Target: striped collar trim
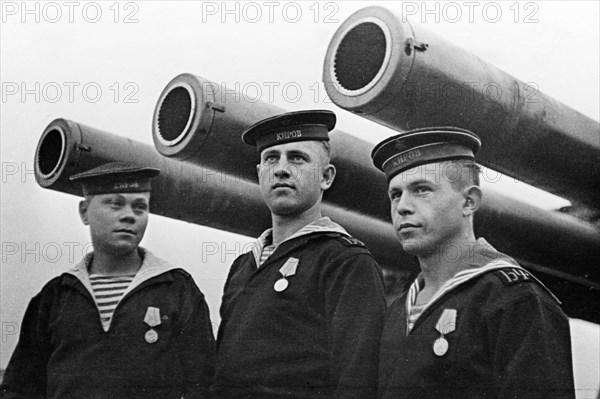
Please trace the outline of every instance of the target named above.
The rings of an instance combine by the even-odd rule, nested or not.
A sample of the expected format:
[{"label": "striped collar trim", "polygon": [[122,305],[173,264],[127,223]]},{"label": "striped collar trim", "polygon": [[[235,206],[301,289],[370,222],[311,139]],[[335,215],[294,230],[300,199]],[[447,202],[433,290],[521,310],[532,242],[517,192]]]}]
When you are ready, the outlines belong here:
[{"label": "striped collar trim", "polygon": [[[494,248],[483,238],[479,238],[474,247],[473,262],[468,264],[468,268],[460,271],[452,278],[446,282],[424,307],[421,314],[436,303],[442,297],[447,293],[467,282],[483,274],[500,269],[511,268],[526,270],[509,257],[500,253]],[[406,311],[408,316],[412,307],[415,304],[418,292],[422,289],[423,280],[420,274],[411,285],[406,300]],[[538,279],[532,274],[528,272],[529,275],[549,293],[551,297],[561,304],[560,300]]]},{"label": "striped collar trim", "polygon": [[[314,233],[339,233],[350,237],[350,234],[341,226],[333,221],[328,217],[322,217],[305,226],[300,229],[282,242],[277,245],[279,246],[284,242]],[[251,250],[253,254],[257,267],[260,263],[260,258],[265,246],[272,244],[272,228],[269,228],[262,233],[253,244]],[[278,248],[276,246],[273,252]]]},{"label": "striped collar trim", "polygon": [[[458,273],[451,279],[446,282],[423,308],[423,311],[428,308],[448,292],[453,290],[459,286],[481,275],[495,270],[507,268],[515,268],[525,270],[520,266],[501,259],[499,259],[489,263],[483,267],[464,270]],[[422,279],[419,275],[411,286],[407,298],[407,311],[409,312],[411,307],[415,304],[418,292],[421,290]]]},{"label": "striped collar trim", "polygon": [[[458,273],[451,279],[444,284],[440,289],[423,308],[419,314],[423,314],[427,309],[431,307],[447,293],[467,282],[483,274],[493,271],[509,268],[518,269],[526,271],[527,270],[517,264],[512,263],[504,259],[497,259],[482,267],[464,270]],[[422,279],[419,275],[412,284],[409,290],[406,300],[407,323],[412,308],[415,304],[418,292],[421,290]],[[532,274],[528,272],[528,275],[544,288],[557,303],[561,305],[561,301],[538,279]]]}]

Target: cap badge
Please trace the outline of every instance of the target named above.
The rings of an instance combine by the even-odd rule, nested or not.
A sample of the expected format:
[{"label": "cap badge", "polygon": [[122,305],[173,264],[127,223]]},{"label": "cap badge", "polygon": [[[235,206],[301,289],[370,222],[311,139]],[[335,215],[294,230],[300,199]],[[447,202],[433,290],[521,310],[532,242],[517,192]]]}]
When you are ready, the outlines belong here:
[{"label": "cap badge", "polygon": [[402,151],[406,150],[408,148],[404,143],[404,142],[398,140],[398,141],[395,142],[395,146],[397,150]]}]

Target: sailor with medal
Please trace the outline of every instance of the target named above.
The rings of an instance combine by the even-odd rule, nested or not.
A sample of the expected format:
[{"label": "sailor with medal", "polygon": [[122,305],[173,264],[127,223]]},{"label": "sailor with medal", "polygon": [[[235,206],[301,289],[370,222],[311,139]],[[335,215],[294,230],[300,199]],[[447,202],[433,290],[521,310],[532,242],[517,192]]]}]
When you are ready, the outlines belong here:
[{"label": "sailor with medal", "polygon": [[480,168],[473,160],[481,145],[479,137],[470,131],[453,127],[433,127],[407,131],[383,141],[374,148],[372,155],[374,165],[386,174],[393,226],[404,251],[418,258],[422,271],[406,293],[391,305],[387,312],[381,347],[378,396],[385,399],[408,398],[574,398],[574,390],[569,323],[560,306],[560,302],[538,279],[511,258],[497,251],[483,238],[475,239],[472,218],[481,205],[482,191],[479,185]]},{"label": "sailor with medal", "polygon": [[187,272],[166,262],[139,245],[147,228],[151,194],[151,180],[159,174],[159,170],[130,163],[111,162],[73,176],[71,180],[82,187],[84,198],[79,205],[79,214],[84,225],[89,226],[93,250],[72,269],[51,280],[29,304],[21,328],[19,341],[4,375],[0,396],[8,398],[178,398],[207,398],[214,371],[214,340],[207,305],[203,295]]},{"label": "sailor with medal", "polygon": [[322,195],[334,182],[336,169],[330,162],[329,132],[335,125],[336,117],[331,111],[299,111],[276,116],[259,122],[242,134],[243,141],[257,148],[260,158],[257,169],[262,196],[271,212],[272,227],[259,236],[251,251],[238,257],[231,267],[224,290],[221,308],[221,322],[217,339],[217,364],[214,390],[217,398],[355,398],[366,399],[375,397],[380,336],[386,307],[382,274],[371,254],[361,242],[351,237],[343,227],[321,214]]}]

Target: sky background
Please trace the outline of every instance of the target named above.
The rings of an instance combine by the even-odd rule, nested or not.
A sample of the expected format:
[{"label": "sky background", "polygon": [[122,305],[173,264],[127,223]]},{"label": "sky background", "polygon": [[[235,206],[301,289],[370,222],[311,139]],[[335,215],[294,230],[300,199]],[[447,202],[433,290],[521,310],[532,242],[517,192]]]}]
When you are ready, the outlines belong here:
[{"label": "sky background", "polygon": [[[337,27],[353,12],[372,3],[357,2],[208,2],[192,1],[78,2],[26,2],[1,1],[0,78],[2,85],[0,117],[2,174],[1,203],[2,265],[0,271],[0,321],[2,328],[0,368],[5,367],[17,341],[17,333],[27,303],[49,279],[77,263],[89,247],[89,231],[80,222],[76,209],[79,198],[39,187],[33,175],[33,158],[37,142],[46,125],[56,118],[65,118],[152,145],[151,128],[153,109],[164,86],[179,73],[189,72],[290,110],[323,108],[337,111],[339,129],[374,143],[396,133],[338,108],[327,99],[320,83],[326,48]],[[594,119],[599,120],[599,1],[476,2],[471,10],[462,2],[404,2],[404,8],[414,12],[409,18],[525,82],[533,82],[543,92]],[[161,257],[190,271],[206,296],[215,328],[219,324],[218,309],[228,267],[250,238],[152,215],[143,245]],[[596,398],[600,370],[600,331],[597,325],[573,319],[572,326],[576,384],[579,398]],[[563,206],[566,201],[532,191],[523,184],[505,176],[492,187],[549,209]],[[392,10],[402,11],[402,2],[379,2]],[[268,85],[278,84],[270,97]],[[282,90],[287,85],[296,89]]]}]

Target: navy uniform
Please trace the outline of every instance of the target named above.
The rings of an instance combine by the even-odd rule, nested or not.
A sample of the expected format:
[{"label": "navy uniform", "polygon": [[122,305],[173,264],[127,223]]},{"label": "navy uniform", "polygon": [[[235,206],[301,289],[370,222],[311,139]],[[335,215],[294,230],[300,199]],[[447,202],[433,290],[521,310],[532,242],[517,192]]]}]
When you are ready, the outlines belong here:
[{"label": "navy uniform", "polygon": [[[1,388],[1,397],[14,398],[207,398],[214,371],[214,342],[207,304],[203,295],[187,272],[160,259],[145,249],[137,247],[142,263],[115,309],[109,325],[104,324],[96,301],[89,270],[95,254],[91,253],[72,269],[49,281],[28,305],[21,328],[19,341],[6,370]],[[81,174],[73,176],[72,180],[83,183],[84,195],[142,192],[150,191],[150,180],[159,170],[121,163],[110,163]]]},{"label": "navy uniform", "polygon": [[[387,312],[381,347],[378,396],[383,399],[404,398],[574,398],[574,385],[569,324],[557,298],[538,280],[509,257],[497,251],[481,237],[466,250],[470,251],[468,261],[459,268],[457,273],[424,305],[416,306],[417,293],[423,288],[423,281],[420,275],[405,294],[391,305]],[[480,144],[479,139],[471,132],[454,128],[429,128],[409,131],[388,139],[376,146],[373,152],[374,163],[391,180],[395,175],[419,165],[453,159],[472,159]],[[416,307],[420,307],[416,321],[409,316]]]},{"label": "navy uniform", "polygon": [[[217,339],[217,363],[214,392],[218,398],[374,398],[376,394],[379,345],[385,310],[384,286],[381,271],[366,247],[337,224],[324,217],[305,226],[279,244],[273,252],[269,247],[272,239],[270,229],[264,232],[255,243],[251,252],[242,255],[234,261],[227,279],[220,311],[222,319]],[[254,144],[261,150],[279,141],[310,140],[324,140],[333,126],[330,114],[293,113],[270,119],[249,130]]]}]

